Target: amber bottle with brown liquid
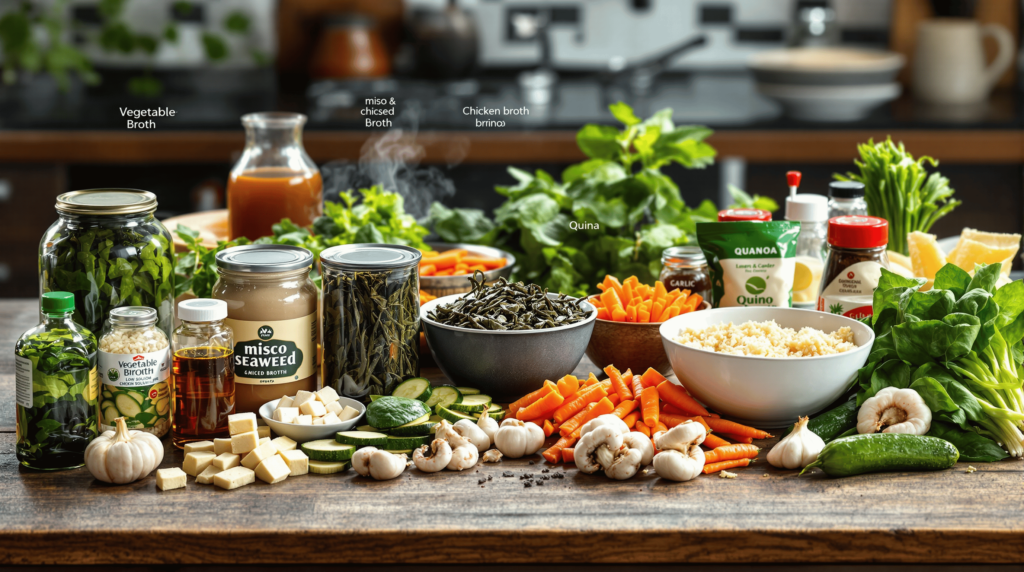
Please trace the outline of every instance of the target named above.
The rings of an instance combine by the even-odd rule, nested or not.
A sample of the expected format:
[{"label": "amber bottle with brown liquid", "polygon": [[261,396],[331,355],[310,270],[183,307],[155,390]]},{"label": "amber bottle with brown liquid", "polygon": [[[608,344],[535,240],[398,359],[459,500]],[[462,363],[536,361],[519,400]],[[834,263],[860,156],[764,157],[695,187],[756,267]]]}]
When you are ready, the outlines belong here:
[{"label": "amber bottle with brown liquid", "polygon": [[171,425],[172,441],[175,446],[182,447],[187,443],[228,436],[228,415],[235,413],[235,386],[233,369],[233,332],[225,323],[228,307],[222,300],[194,299],[181,302],[178,306],[178,317],[182,324],[175,330],[172,341],[173,352],[171,375],[173,404]]}]

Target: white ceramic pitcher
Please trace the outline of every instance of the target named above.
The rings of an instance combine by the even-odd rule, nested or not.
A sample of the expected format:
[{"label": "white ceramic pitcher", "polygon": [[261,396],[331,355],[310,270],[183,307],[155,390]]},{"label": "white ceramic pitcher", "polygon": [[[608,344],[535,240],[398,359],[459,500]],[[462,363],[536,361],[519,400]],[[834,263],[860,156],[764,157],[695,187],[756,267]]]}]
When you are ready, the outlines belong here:
[{"label": "white ceramic pitcher", "polygon": [[[917,44],[913,60],[913,91],[917,98],[931,103],[950,104],[969,104],[984,101],[1000,77],[1012,63],[1014,54],[1014,41],[1010,32],[1003,26],[996,24],[980,24],[972,19],[950,18],[940,18],[921,22],[918,27]],[[994,60],[986,66],[983,38],[991,36],[998,43],[998,52]]]}]

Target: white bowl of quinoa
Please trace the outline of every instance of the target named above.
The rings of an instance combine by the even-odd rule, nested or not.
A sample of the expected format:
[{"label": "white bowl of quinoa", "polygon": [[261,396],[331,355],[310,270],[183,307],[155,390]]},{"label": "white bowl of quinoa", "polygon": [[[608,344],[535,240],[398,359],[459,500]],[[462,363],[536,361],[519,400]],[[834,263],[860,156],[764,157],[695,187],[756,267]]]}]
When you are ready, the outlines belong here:
[{"label": "white bowl of quinoa", "polygon": [[812,415],[822,410],[844,394],[854,383],[857,370],[865,364],[874,340],[874,333],[866,324],[843,316],[810,310],[769,307],[737,307],[714,309],[677,316],[661,325],[660,332],[666,352],[678,379],[694,397],[721,415],[761,427],[781,427],[794,423],[799,416]]}]

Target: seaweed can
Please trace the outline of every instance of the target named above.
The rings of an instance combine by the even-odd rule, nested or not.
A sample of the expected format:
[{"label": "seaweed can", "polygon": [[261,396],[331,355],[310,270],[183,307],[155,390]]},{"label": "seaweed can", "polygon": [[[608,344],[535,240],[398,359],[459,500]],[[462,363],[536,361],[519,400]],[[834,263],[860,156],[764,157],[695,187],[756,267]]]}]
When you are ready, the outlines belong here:
[{"label": "seaweed can", "polygon": [[420,321],[418,267],[422,254],[412,247],[384,244],[355,244],[331,247],[321,253],[323,305],[322,317],[323,353],[322,373],[323,385],[333,387],[339,394],[368,402],[370,394],[389,395],[396,385],[406,379],[419,376],[419,345]]}]

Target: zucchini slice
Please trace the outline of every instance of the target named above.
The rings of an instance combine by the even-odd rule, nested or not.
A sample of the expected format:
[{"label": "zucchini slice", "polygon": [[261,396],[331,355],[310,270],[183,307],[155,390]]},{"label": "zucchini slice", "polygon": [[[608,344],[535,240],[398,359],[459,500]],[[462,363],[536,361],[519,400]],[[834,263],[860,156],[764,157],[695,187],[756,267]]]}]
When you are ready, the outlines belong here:
[{"label": "zucchini slice", "polygon": [[308,466],[309,472],[316,474],[334,474],[348,469],[351,465],[351,463],[347,461],[343,462],[329,462],[310,459],[308,462]]},{"label": "zucchini slice", "polygon": [[114,402],[116,407],[123,416],[134,418],[142,412],[141,403],[133,397],[135,394],[132,392],[119,392],[116,396]]},{"label": "zucchini slice", "polygon": [[475,422],[477,421],[477,419],[467,414],[450,410],[441,406],[437,406],[437,415],[453,424],[460,420],[465,419]]},{"label": "zucchini slice", "polygon": [[424,403],[429,408],[436,409],[437,406],[447,407],[454,403],[461,401],[463,397],[461,393],[457,388],[450,386],[438,386],[433,389],[431,398]]},{"label": "zucchini slice", "polygon": [[115,407],[108,405],[103,411],[104,416],[105,424],[110,425],[114,425],[115,419],[121,415],[118,412]]},{"label": "zucchini slice", "polygon": [[145,399],[145,395],[144,395],[132,390],[125,391],[135,400],[137,401],[140,406],[144,403]]},{"label": "zucchini slice", "polygon": [[468,387],[456,387],[460,392],[463,396],[481,394],[480,390],[474,388]]},{"label": "zucchini slice", "polygon": [[505,418],[506,411],[500,407],[491,406],[493,407],[487,410],[487,415],[499,422]]},{"label": "zucchini slice", "polygon": [[425,402],[431,397],[432,391],[430,383],[426,378],[411,378],[399,384],[392,393],[393,396],[404,397]]},{"label": "zucchini slice", "polygon": [[377,432],[379,431],[375,428],[369,425],[364,425],[356,427],[357,432],[358,431],[373,432]]},{"label": "zucchini slice", "polygon": [[406,449],[404,450],[385,450],[385,452],[391,453],[396,455],[403,454],[411,455],[413,451],[413,449]]},{"label": "zucchini slice", "polygon": [[407,437],[393,436],[389,436],[384,447],[387,451],[404,450],[412,450],[428,443],[433,439],[430,435],[424,436],[413,436]]},{"label": "zucchini slice", "polygon": [[346,431],[337,433],[335,439],[339,443],[348,445],[352,445],[358,448],[370,446],[379,447],[385,446],[387,442],[387,435],[383,433],[357,430],[358,431]]},{"label": "zucchini slice", "polygon": [[331,462],[336,462],[349,461],[356,450],[356,447],[352,445],[339,443],[333,439],[323,439],[300,444],[301,450],[312,460]]},{"label": "zucchini slice", "polygon": [[492,400],[490,396],[483,394],[472,395],[464,396],[461,402],[454,403],[448,408],[452,410],[467,413],[476,413],[484,411],[488,409]]},{"label": "zucchini slice", "polygon": [[435,432],[437,423],[429,421],[414,425],[408,425],[390,430],[390,434],[396,436],[423,436],[430,435]]}]

